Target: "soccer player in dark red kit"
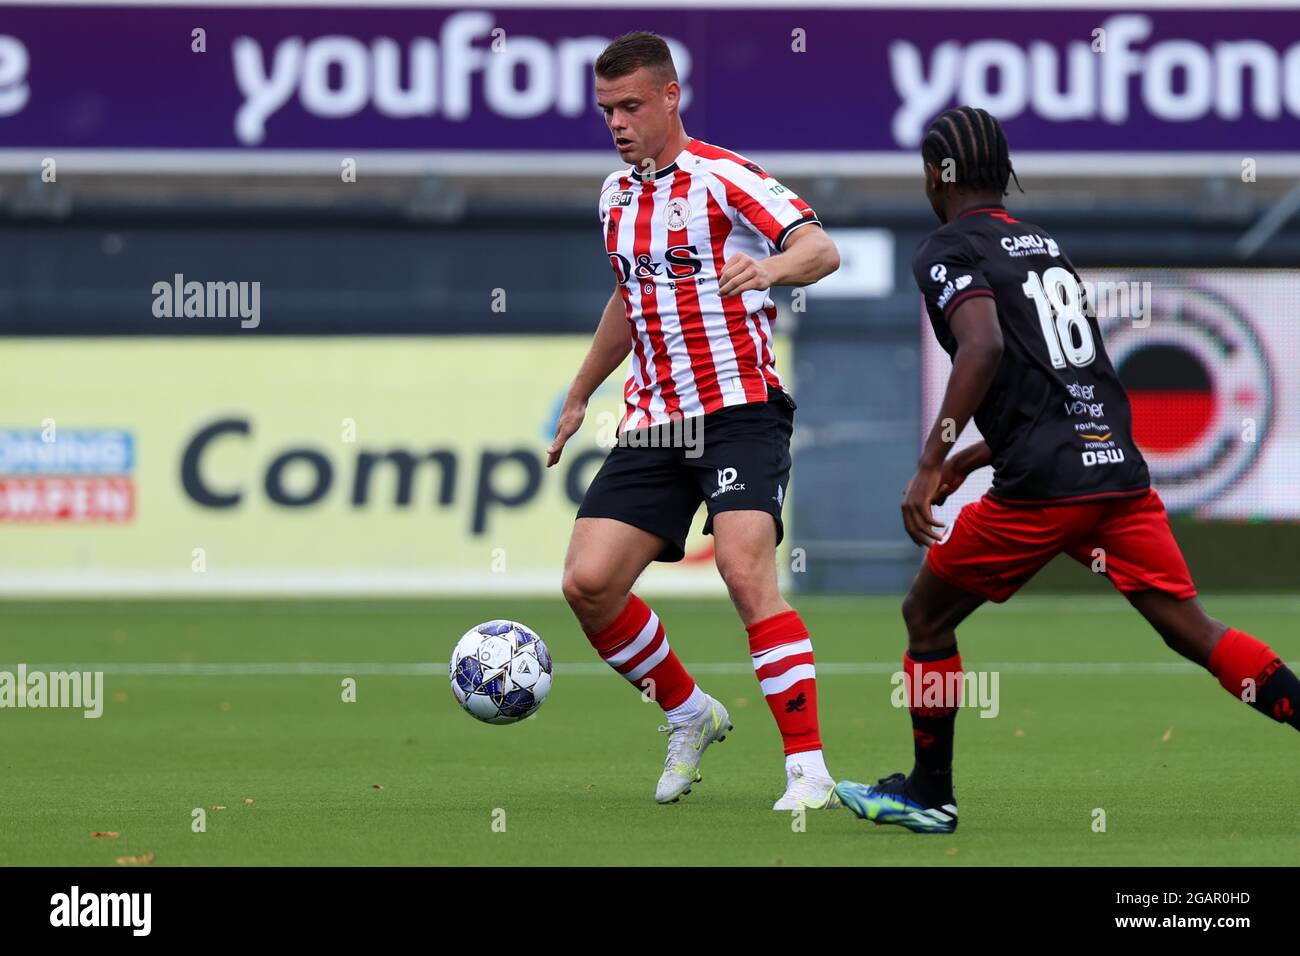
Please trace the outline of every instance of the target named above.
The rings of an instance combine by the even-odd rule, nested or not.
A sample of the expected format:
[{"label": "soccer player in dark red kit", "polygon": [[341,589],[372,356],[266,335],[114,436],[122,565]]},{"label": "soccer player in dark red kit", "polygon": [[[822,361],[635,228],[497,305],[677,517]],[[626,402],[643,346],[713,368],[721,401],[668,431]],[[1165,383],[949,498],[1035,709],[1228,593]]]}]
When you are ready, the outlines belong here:
[{"label": "soccer player in dark red kit", "polygon": [[[1041,227],[1018,219],[1001,204],[1013,171],[1000,122],[984,110],[965,107],[946,111],[930,126],[922,144],[926,195],[942,225],[916,251],[912,265],[935,335],[954,363],[940,410],[901,505],[905,531],[928,553],[901,607],[909,638],[903,661],[916,764],[909,775],[894,774],[872,785],[841,781],[835,792],[859,817],[920,832],[952,833],[959,822],[951,772],[956,708],[952,695],[920,695],[921,687],[958,687],[962,668],[954,629],[984,601],[1004,602],[1061,551],[1086,565],[1102,554],[1105,575],[1173,650],[1208,669],[1227,691],[1273,719],[1300,729],[1300,680],[1265,643],[1208,615],[1196,599],[1197,593],[1140,450],[1133,442],[1129,401],[1107,354],[1078,274],[1055,240]],[[945,539],[933,512],[971,473],[990,464],[995,472],[988,494],[963,508]],[[953,445],[972,416],[984,440],[949,457]]]},{"label": "soccer player in dark red kit", "polygon": [[[587,489],[576,519],[565,564],[563,593],[596,653],[633,686],[648,692],[666,714],[667,754],[655,791],[656,802],[675,803],[701,779],[701,755],[732,728],[727,708],[697,685],[670,645],[664,622],[631,588],[651,561],[679,562],[692,520],[703,503],[708,513],[702,530],[714,536],[716,563],[746,632],[759,686],[776,722],[784,754],[785,789],[774,810],[837,807],[820,740],[813,645],[807,627],[779,591],[775,550],[783,536],[782,509],[789,478],[795,404],[777,371],[771,334],[777,311],[768,291],[774,285],[809,285],[837,269],[839,255],[809,205],[747,158],[688,136],[678,112],[682,91],[668,45],[661,37],[640,31],[615,39],[594,63],[596,97],[623,165],[606,178],[598,202],[599,220],[615,282],[592,343],[564,401],[547,464],[553,466],[584,419],[590,394],[625,360],[628,371],[620,438]],[[684,448],[686,425],[699,442]]]}]

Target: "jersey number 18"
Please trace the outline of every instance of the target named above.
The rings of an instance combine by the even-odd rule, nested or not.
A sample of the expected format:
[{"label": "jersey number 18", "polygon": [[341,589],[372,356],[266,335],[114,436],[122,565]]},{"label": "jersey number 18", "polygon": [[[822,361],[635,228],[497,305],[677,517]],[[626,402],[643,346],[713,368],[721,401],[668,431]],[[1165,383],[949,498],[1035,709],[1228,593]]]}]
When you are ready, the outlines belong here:
[{"label": "jersey number 18", "polygon": [[1077,277],[1070,270],[1057,266],[1046,270],[1042,275],[1031,271],[1021,289],[1034,302],[1052,363],[1055,368],[1066,368],[1067,362],[1077,367],[1087,366],[1095,359],[1096,351],[1091,328],[1082,310],[1083,294]]}]

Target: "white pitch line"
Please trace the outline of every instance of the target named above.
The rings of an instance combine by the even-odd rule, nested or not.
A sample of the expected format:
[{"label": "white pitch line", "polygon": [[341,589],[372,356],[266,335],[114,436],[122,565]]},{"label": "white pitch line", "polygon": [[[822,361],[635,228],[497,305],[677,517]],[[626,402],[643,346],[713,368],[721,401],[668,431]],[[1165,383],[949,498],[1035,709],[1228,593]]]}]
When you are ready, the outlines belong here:
[{"label": "white pitch line", "polygon": [[[207,677],[382,676],[405,677],[448,676],[448,665],[428,662],[387,663],[367,662],[247,662],[201,663],[183,662],[115,663],[83,663],[26,664],[27,672],[87,671],[125,677]],[[1025,675],[1178,675],[1204,673],[1204,669],[1189,662],[1169,661],[1165,662],[994,662],[966,668],[970,671]],[[819,676],[865,676],[892,675],[899,672],[897,664],[881,662],[817,662]],[[556,662],[556,677],[591,677],[613,674],[607,665],[591,662]],[[691,664],[690,670],[695,674],[733,676],[752,674],[752,666],[746,663],[711,662]],[[0,671],[16,672],[18,664],[0,665]]]}]

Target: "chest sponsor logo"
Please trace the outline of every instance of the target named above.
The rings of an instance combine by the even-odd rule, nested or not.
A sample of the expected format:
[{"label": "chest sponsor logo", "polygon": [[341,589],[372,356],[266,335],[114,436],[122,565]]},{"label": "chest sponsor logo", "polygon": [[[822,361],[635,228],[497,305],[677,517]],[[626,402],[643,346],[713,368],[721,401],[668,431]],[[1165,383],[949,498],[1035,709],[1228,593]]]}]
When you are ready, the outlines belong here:
[{"label": "chest sponsor logo", "polygon": [[1125,459],[1123,448],[1102,449],[1096,451],[1086,450],[1081,453],[1083,466],[1088,467],[1122,463]]},{"label": "chest sponsor logo", "polygon": [[627,207],[631,205],[633,194],[631,190],[621,190],[611,194],[609,206],[612,208],[621,207]]},{"label": "chest sponsor logo", "polygon": [[694,277],[702,271],[704,262],[698,257],[696,245],[677,245],[666,248],[663,261],[654,258],[649,254],[637,255],[634,262],[620,252],[607,253],[619,284],[627,283],[631,278],[640,281],[653,281],[659,278],[678,280]]},{"label": "chest sponsor logo", "polygon": [[1028,234],[1020,236],[1005,237],[1000,240],[1001,248],[1012,258],[1045,254],[1055,258],[1059,256],[1060,251],[1057,242],[1049,237]]}]

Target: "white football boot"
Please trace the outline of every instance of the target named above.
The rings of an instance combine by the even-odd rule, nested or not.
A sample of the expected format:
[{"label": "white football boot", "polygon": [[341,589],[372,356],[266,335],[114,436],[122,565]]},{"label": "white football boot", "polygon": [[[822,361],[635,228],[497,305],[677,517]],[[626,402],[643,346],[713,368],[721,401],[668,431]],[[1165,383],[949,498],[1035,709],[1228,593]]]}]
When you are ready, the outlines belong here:
[{"label": "white football boot", "polygon": [[835,809],[843,805],[835,790],[835,782],[831,778],[806,774],[800,765],[794,764],[787,769],[787,787],[785,792],[773,806],[773,810],[790,812],[800,809]]},{"label": "white football boot", "polygon": [[689,793],[692,786],[703,778],[698,768],[703,752],[712,742],[724,740],[727,733],[733,729],[727,710],[720,702],[706,694],[706,707],[698,717],[682,724],[660,726],[659,730],[669,735],[664,770],[656,786],[655,799],[660,804],[677,802],[681,796]]}]

